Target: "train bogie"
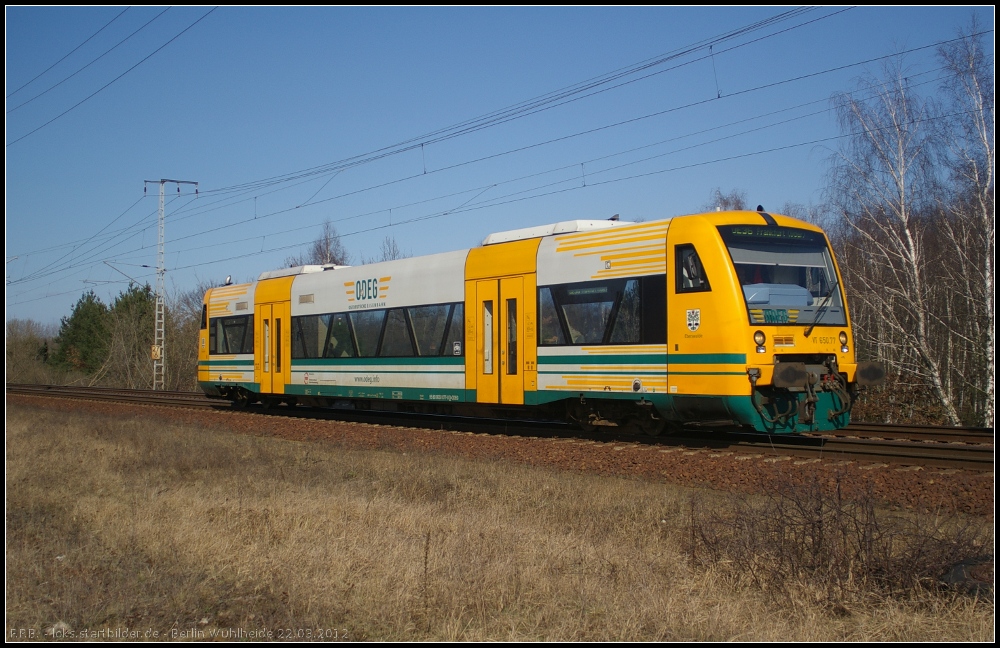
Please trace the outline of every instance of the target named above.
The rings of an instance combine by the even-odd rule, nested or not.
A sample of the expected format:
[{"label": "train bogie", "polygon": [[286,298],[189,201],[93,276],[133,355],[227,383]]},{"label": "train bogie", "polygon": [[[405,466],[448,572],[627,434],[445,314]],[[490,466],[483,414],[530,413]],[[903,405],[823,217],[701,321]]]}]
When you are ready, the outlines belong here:
[{"label": "train bogie", "polygon": [[728,421],[770,434],[845,427],[856,387],[882,379],[878,365],[857,362],[843,285],[825,236],[819,228],[785,217],[758,212],[719,212],[638,224],[615,221],[571,221],[491,235],[476,249],[356,267],[310,266],[265,273],[253,284],[215,288],[206,294],[199,358],[199,382],[207,394],[243,404],[253,400],[411,410],[568,417],[586,427],[628,425],[653,433],[691,421]]}]

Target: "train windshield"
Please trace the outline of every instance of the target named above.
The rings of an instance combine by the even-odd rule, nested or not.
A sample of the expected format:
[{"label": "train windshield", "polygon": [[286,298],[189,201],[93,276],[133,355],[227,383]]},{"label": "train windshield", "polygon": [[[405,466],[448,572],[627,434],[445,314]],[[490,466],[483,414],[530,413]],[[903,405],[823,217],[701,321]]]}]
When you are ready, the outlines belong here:
[{"label": "train windshield", "polygon": [[846,325],[846,316],[841,288],[838,284],[832,256],[823,235],[818,232],[793,228],[768,226],[739,225],[735,226],[720,226],[719,231],[728,249],[741,284],[751,323],[782,325]]}]

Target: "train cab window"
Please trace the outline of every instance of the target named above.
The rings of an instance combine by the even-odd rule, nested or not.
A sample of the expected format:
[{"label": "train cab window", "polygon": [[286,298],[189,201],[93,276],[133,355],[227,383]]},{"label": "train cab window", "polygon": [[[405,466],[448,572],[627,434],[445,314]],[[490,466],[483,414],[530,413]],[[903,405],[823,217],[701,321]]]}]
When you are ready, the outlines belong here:
[{"label": "train cab window", "polygon": [[202,314],[201,321],[201,329],[203,330],[208,328],[207,304],[203,304]]},{"label": "train cab window", "polygon": [[253,324],[252,315],[241,316],[212,318],[209,323],[209,355],[228,354],[253,353]]},{"label": "train cab window", "polygon": [[727,248],[740,283],[746,304],[749,321],[756,324],[795,325],[808,324],[842,326],[847,322],[842,293],[838,284],[833,257],[825,237],[821,232],[789,227],[741,225],[737,226],[720,226],[719,231]]},{"label": "train cab window", "polygon": [[693,245],[689,244],[675,246],[675,263],[676,293],[705,292],[711,290],[709,282],[703,265],[698,254]]}]

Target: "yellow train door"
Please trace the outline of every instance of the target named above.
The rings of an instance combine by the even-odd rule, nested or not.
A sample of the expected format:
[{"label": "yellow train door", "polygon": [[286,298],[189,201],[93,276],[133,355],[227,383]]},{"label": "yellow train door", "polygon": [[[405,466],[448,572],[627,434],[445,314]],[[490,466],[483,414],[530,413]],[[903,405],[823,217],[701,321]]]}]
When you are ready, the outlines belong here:
[{"label": "yellow train door", "polygon": [[498,331],[499,311],[499,280],[476,281],[476,329],[477,403],[499,403],[500,389],[500,373],[498,365],[499,337]]},{"label": "yellow train door", "polygon": [[525,334],[524,282],[522,277],[510,277],[476,281],[476,301],[477,333],[476,355],[477,375],[477,401],[483,403],[524,404],[524,374],[522,368]]},{"label": "yellow train door", "polygon": [[525,391],[530,392],[529,403],[537,388],[536,291],[536,257],[540,239],[535,238],[485,246],[470,250],[466,266],[466,390],[475,392],[475,402],[522,406],[526,401]]},{"label": "yellow train door", "polygon": [[257,354],[259,371],[259,380],[261,393],[283,394],[290,375],[290,302],[258,304],[258,316],[256,320],[256,339],[258,346]]}]

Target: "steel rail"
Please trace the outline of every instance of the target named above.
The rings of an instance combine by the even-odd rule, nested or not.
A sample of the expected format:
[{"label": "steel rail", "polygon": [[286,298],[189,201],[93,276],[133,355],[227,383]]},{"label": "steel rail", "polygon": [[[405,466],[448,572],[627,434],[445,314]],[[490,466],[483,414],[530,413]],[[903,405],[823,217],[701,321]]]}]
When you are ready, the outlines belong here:
[{"label": "steel rail", "polygon": [[[858,461],[899,463],[909,465],[989,471],[993,469],[994,455],[992,431],[981,428],[964,430],[926,426],[884,425],[860,423],[833,434],[812,434],[791,436],[736,433],[705,428],[695,436],[641,437],[612,427],[602,432],[582,433],[571,425],[525,420],[489,420],[460,417],[375,411],[278,407],[267,409],[255,407],[246,411],[250,413],[374,423],[415,427],[563,438],[569,437],[610,442],[640,442],[653,449],[666,446],[713,451],[730,451]],[[228,402],[209,398],[198,392],[173,392],[86,387],[7,384],[7,393],[172,406],[231,410]],[[978,444],[967,439],[981,439]]]}]

